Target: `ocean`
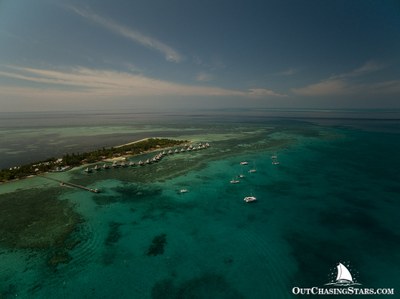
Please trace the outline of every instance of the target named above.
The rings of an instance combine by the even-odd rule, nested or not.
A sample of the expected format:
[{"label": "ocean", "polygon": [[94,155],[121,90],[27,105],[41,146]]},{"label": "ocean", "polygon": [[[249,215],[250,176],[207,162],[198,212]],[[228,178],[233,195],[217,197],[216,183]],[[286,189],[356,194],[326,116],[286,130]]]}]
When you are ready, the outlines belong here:
[{"label": "ocean", "polygon": [[[295,288],[325,287],[336,278],[336,267],[340,262],[347,267],[357,288],[393,289],[396,297],[400,290],[400,225],[398,218],[400,207],[400,111],[249,110],[245,111],[210,111],[162,114],[130,112],[52,113],[6,114],[0,120],[0,138],[1,169],[55,156],[121,144],[147,137],[177,138],[210,144],[210,148],[167,156],[160,162],[152,165],[104,170],[87,174],[80,168],[47,176],[101,190],[99,194],[67,187],[39,176],[0,185],[0,298],[295,298]],[[252,203],[244,203],[245,196],[254,196],[258,199]],[[148,156],[130,157],[133,163]],[[240,180],[236,185],[229,182],[233,179]]]}]

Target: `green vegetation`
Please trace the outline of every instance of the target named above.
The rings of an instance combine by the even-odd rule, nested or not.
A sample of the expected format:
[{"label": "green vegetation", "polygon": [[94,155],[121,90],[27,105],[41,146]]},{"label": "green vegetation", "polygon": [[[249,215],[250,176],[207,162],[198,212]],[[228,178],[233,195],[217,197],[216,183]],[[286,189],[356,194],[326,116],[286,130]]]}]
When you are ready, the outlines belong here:
[{"label": "green vegetation", "polygon": [[36,162],[25,165],[0,170],[0,182],[23,178],[28,176],[42,173],[50,171],[60,171],[68,169],[70,167],[78,166],[83,164],[99,162],[104,159],[116,157],[124,155],[134,155],[158,149],[175,146],[187,142],[187,141],[168,139],[151,138],[127,145],[117,147],[105,148],[89,152],[65,154],[62,158],[51,158],[44,161]]}]

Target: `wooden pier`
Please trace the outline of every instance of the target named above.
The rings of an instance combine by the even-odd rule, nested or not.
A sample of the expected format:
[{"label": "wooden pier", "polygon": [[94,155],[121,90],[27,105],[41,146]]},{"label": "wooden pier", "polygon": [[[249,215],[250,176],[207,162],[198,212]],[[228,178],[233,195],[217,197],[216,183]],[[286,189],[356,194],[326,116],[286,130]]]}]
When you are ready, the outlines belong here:
[{"label": "wooden pier", "polygon": [[46,179],[58,182],[62,186],[68,186],[80,189],[94,193],[99,193],[100,191],[101,190],[86,187],[81,185],[76,184],[62,181],[62,180],[57,179],[48,177],[42,175],[38,175],[38,176],[43,178]]}]

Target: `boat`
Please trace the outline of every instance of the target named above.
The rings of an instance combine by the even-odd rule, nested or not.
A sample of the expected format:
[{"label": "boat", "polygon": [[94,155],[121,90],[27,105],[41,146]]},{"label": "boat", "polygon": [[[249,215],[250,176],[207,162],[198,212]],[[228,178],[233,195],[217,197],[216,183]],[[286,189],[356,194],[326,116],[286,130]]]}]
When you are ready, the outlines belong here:
[{"label": "boat", "polygon": [[240,165],[248,165],[248,162],[246,161],[242,161],[241,160]]},{"label": "boat", "polygon": [[232,184],[236,184],[240,182],[239,180],[233,179],[229,182]]},{"label": "boat", "polygon": [[99,171],[101,168],[96,164],[94,168],[95,171]]},{"label": "boat", "polygon": [[246,196],[248,197],[244,197],[244,201],[247,203],[253,202],[257,200],[256,197],[252,196]]},{"label": "boat", "polygon": [[108,169],[111,167],[109,165],[105,163],[105,165],[104,163],[102,167],[104,168],[102,169]]},{"label": "boat", "polygon": [[144,162],[140,160],[138,163],[139,166],[143,166],[144,164]]},{"label": "boat", "polygon": [[272,164],[275,165],[279,165],[280,163],[277,159],[277,155],[273,155],[271,156],[272,162]]},{"label": "boat", "polygon": [[240,174],[239,177],[240,178],[244,178],[246,176],[244,174]]},{"label": "boat", "polygon": [[86,173],[91,173],[92,171],[92,169],[88,167],[84,170]]},{"label": "boat", "polygon": [[117,161],[114,161],[112,165],[113,168],[119,167],[120,166]]},{"label": "boat", "polygon": [[186,193],[189,191],[186,189],[180,189],[179,192],[181,194]]},{"label": "boat", "polygon": [[247,171],[249,172],[247,173],[253,173],[257,172],[255,164],[255,162],[251,163],[253,164],[253,167]]},{"label": "boat", "polygon": [[129,162],[129,166],[131,166],[131,167],[135,165],[135,163],[131,161]]}]

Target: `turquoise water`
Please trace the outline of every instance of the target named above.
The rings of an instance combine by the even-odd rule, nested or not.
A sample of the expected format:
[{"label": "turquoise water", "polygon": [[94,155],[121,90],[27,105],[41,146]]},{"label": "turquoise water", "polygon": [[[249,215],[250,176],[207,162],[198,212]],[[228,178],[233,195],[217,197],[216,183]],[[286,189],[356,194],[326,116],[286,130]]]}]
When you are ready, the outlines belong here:
[{"label": "turquoise water", "polygon": [[[138,168],[112,169],[88,175],[78,170],[63,175],[71,181],[102,190],[99,195],[66,187],[57,199],[71,201],[85,220],[74,234],[81,242],[69,252],[72,258],[68,263],[50,269],[46,262],[46,250],[17,250],[4,247],[0,253],[0,298],[135,298],[293,298],[292,291],[293,286],[309,287],[321,286],[329,281],[329,274],[339,261],[351,265],[352,273],[363,286],[370,288],[395,288],[399,293],[400,261],[400,225],[397,218],[400,208],[400,174],[400,141],[398,124],[389,124],[389,129],[371,125],[364,128],[321,126],[305,122],[278,121],[234,124],[198,124],[180,135],[212,143],[207,150],[167,157],[158,164]],[[243,198],[249,195],[257,196],[257,203],[245,204]],[[238,184],[230,184],[230,180],[241,173],[245,175]],[[272,165],[271,155],[278,155],[279,165]],[[248,166],[240,165],[240,161],[249,161]],[[189,192],[182,194],[177,191],[184,188]]]}]

